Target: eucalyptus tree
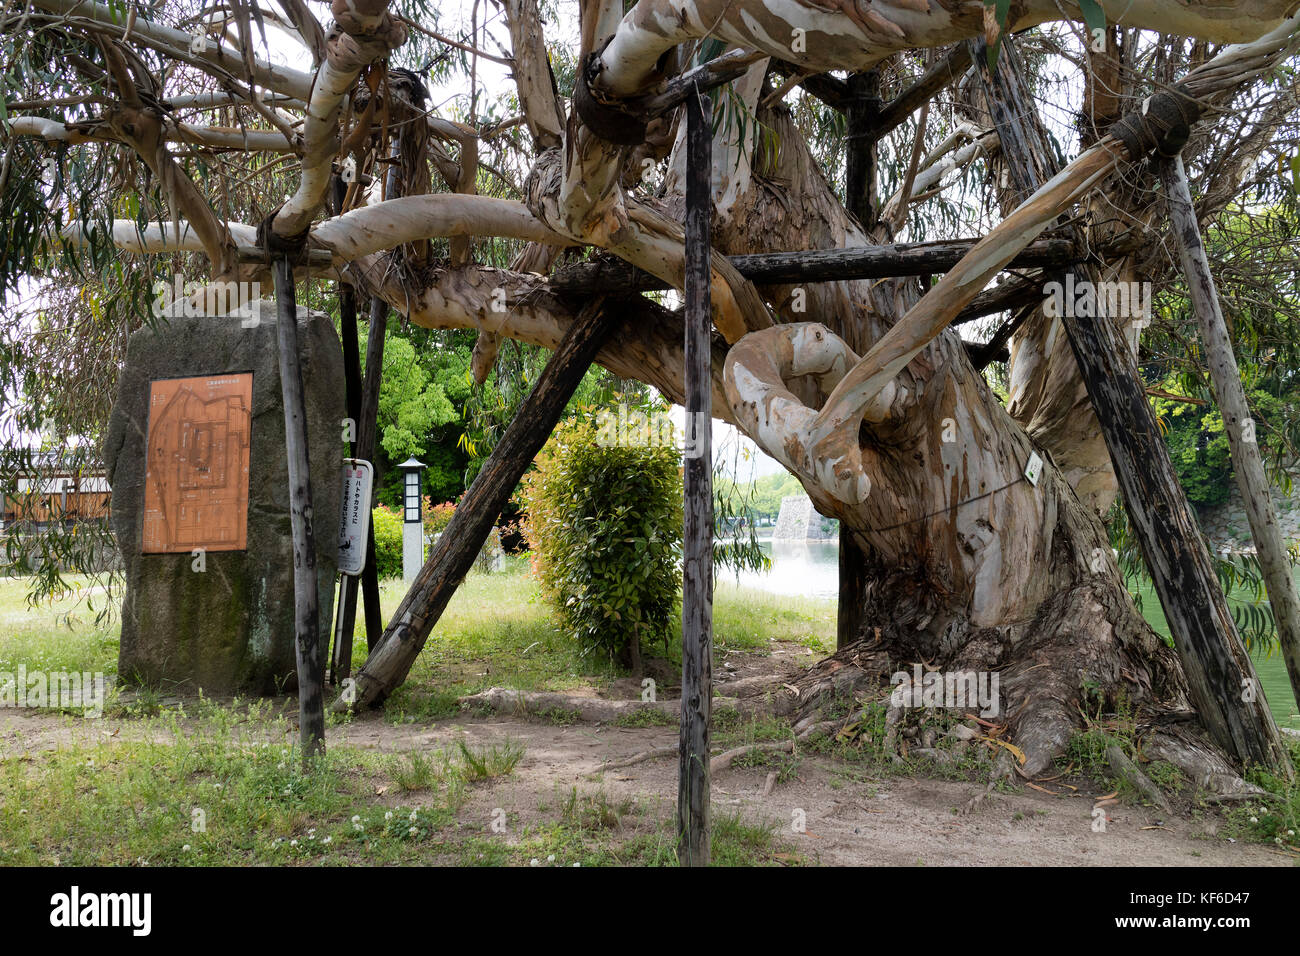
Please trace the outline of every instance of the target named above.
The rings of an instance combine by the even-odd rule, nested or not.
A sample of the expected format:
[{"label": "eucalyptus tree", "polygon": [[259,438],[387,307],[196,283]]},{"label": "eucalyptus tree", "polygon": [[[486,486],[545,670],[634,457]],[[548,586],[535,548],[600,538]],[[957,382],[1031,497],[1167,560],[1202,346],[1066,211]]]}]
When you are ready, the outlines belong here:
[{"label": "eucalyptus tree", "polygon": [[[1208,782],[1233,776],[1221,752],[1182,718],[1197,708],[1213,740],[1230,750],[1223,721],[1252,724],[1255,743],[1232,756],[1278,761],[1277,733],[1261,704],[1206,696],[1207,679],[1150,630],[1128,596],[1102,520],[1130,475],[1119,474],[1057,303],[1042,304],[1044,287],[1081,262],[1103,283],[1167,283],[1173,274],[1150,152],[1180,148],[1197,181],[1203,222],[1248,206],[1277,182],[1277,144],[1295,136],[1294,1],[980,0],[636,0],[589,0],[539,9],[537,0],[473,4],[467,35],[443,32],[438,11],[368,0],[197,3],[28,0],[5,8],[6,152],[0,179],[7,289],[32,270],[119,268],[115,251],[139,254],[128,271],[155,275],[149,257],[179,257],[213,283],[266,281],[269,251],[294,254],[300,276],[351,285],[425,328],[475,330],[474,377],[485,378],[506,338],[554,349],[593,296],[684,284],[684,94],[718,85],[713,149],[714,408],[792,472],[822,512],[839,519],[856,568],[841,587],[856,623],[837,654],[801,682],[797,710],[881,681],[902,663],[1000,672],[1006,719],[1028,775],[1043,772],[1078,723],[1084,693],[1136,706],[1148,746]],[[596,361],[679,402],[683,396],[683,319],[661,301],[634,295]],[[358,678],[361,706],[382,700],[406,674],[413,651],[400,621]],[[1136,307],[1093,318],[1105,347],[1135,351],[1151,313]],[[830,256],[815,281],[794,272],[755,260],[768,253],[812,250]],[[892,260],[867,279],[835,274],[836,255],[876,248]],[[961,227],[973,238],[938,250],[893,245],[900,238]],[[514,87],[505,98],[479,94],[480,67],[508,64]],[[1011,307],[980,345],[965,341],[954,324]],[[436,82],[465,84],[454,116],[426,99],[431,70]],[[302,53],[288,65],[268,57],[265,31],[291,36]],[[342,209],[325,211],[332,176],[349,181]],[[106,277],[111,299],[122,301],[132,280]]]}]

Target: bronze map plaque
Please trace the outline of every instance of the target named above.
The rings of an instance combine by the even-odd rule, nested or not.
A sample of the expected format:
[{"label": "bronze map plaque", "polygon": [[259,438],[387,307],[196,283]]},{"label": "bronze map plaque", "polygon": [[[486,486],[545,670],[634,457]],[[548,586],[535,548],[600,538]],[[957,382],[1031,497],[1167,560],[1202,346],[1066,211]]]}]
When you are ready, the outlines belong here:
[{"label": "bronze map plaque", "polygon": [[247,525],[251,423],[252,372],[156,381],[151,382],[142,545],[142,553],[245,550],[247,546]]}]

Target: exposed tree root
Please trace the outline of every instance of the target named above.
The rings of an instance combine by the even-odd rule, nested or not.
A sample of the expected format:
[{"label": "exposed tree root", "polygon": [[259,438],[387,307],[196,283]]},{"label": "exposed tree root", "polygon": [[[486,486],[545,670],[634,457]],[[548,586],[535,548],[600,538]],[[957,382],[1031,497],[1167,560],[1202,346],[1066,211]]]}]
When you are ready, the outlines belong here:
[{"label": "exposed tree root", "polygon": [[[1045,603],[1033,620],[1017,625],[978,629],[950,619],[938,636],[917,631],[914,618],[886,626],[815,665],[791,683],[775,691],[774,711],[793,718],[796,727],[809,725],[830,708],[886,694],[896,686],[908,689],[917,664],[925,671],[986,671],[998,673],[1001,697],[995,720],[1006,727],[1005,736],[1024,756],[1013,762],[1009,751],[999,757],[988,789],[963,811],[971,811],[1000,783],[1019,775],[1031,781],[1048,772],[1076,732],[1090,725],[1093,716],[1125,710],[1134,714],[1138,745],[1146,758],[1168,760],[1201,788],[1222,796],[1260,794],[1205,733],[1188,707],[1185,679],[1172,650],[1159,641],[1124,595],[1108,585],[1088,580]],[[898,732],[906,707],[893,702],[886,711],[883,749],[888,753],[899,749]],[[974,714],[976,707],[947,708],[951,714]],[[922,746],[923,756],[937,756]]]},{"label": "exposed tree root", "polygon": [[[817,735],[837,730],[843,726],[843,721],[834,720],[811,724],[798,731],[793,739],[784,741],[759,743],[741,746],[713,756],[710,760],[710,773],[716,773],[731,766],[735,760],[750,753],[761,752],[791,752],[797,743],[809,740]],[[599,768],[599,772],[623,768],[658,758],[676,757],[679,753],[679,746],[675,744],[642,752],[631,757],[605,763]]]},{"label": "exposed tree root", "polygon": [[711,757],[709,766],[710,774],[715,774],[730,767],[736,759],[755,753],[787,753],[793,751],[795,746],[795,740],[790,740],[752,744],[731,749],[715,756]]},{"label": "exposed tree root", "polygon": [[1164,794],[1117,745],[1110,745],[1106,751],[1107,760],[1112,770],[1119,779],[1125,780],[1149,800],[1154,803],[1167,813],[1172,813],[1172,808]]},{"label": "exposed tree root", "polygon": [[995,760],[994,768],[985,789],[975,795],[959,808],[959,814],[968,815],[981,806],[984,802],[1001,783],[1013,780],[1015,775],[1014,761],[1010,753],[1004,749]]},{"label": "exposed tree root", "polygon": [[661,747],[641,752],[628,758],[607,762],[601,765],[597,772],[601,772],[629,767],[655,759],[671,757],[677,757],[679,753],[679,747],[676,743],[669,746]]},{"label": "exposed tree root", "polygon": [[1154,724],[1141,737],[1141,751],[1147,758],[1166,760],[1181,771],[1197,786],[1223,798],[1230,799],[1264,794],[1260,788],[1243,780],[1239,771],[1220,750],[1208,741],[1196,720],[1194,713],[1189,711],[1183,714],[1168,715]]},{"label": "exposed tree root", "polygon": [[480,693],[460,698],[459,702],[464,707],[486,707],[504,714],[542,716],[559,712],[576,714],[580,720],[591,722],[608,722],[636,712],[651,711],[674,717],[680,713],[680,700],[652,701],[630,700],[610,700],[546,692],[527,692],[506,688],[494,687]]}]

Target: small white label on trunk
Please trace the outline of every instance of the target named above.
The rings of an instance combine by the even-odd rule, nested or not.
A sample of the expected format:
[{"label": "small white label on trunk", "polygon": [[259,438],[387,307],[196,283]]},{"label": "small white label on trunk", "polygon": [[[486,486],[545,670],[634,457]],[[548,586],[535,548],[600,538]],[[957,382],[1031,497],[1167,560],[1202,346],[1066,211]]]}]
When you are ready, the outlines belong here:
[{"label": "small white label on trunk", "polygon": [[1033,486],[1037,485],[1041,474],[1043,462],[1038,453],[1031,453],[1031,456],[1025,468],[1024,474]]}]

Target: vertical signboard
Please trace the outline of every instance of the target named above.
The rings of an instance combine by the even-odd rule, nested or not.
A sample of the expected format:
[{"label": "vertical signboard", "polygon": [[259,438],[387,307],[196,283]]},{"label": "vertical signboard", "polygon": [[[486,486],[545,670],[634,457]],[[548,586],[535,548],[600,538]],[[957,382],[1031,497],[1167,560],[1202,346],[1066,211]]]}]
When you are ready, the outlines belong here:
[{"label": "vertical signboard", "polygon": [[340,574],[359,575],[364,567],[371,506],[373,471],[370,462],[358,459],[345,459],[342,471],[341,509],[339,526],[338,567]]}]

